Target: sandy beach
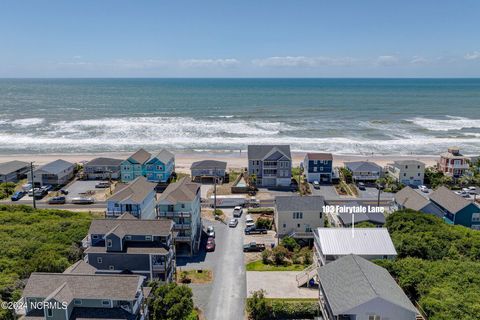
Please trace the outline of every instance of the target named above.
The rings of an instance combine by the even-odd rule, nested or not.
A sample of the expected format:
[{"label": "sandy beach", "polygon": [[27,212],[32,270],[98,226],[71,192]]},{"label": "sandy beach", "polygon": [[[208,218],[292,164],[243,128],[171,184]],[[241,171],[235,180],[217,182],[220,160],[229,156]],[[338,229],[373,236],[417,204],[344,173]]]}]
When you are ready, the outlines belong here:
[{"label": "sandy beach", "polygon": [[[232,169],[238,169],[247,167],[247,151],[237,152],[195,152],[193,153],[175,152],[176,170],[178,172],[189,173],[191,164],[196,161],[209,159],[223,161],[227,161],[227,168]],[[132,153],[120,152],[112,152],[110,153],[104,153],[86,154],[82,153],[74,154],[22,154],[0,155],[0,163],[8,161],[17,160],[29,162],[34,161],[36,165],[41,165],[57,159],[63,159],[67,161],[80,163],[91,160],[98,157],[108,157],[122,159],[126,159]],[[343,166],[343,162],[354,161],[371,161],[383,166],[395,160],[404,160],[415,159],[423,162],[428,166],[434,165],[439,156],[433,155],[413,155],[409,156],[401,155],[347,155],[333,154],[334,166]],[[305,156],[305,152],[292,152],[293,162],[293,166],[298,166]]]}]

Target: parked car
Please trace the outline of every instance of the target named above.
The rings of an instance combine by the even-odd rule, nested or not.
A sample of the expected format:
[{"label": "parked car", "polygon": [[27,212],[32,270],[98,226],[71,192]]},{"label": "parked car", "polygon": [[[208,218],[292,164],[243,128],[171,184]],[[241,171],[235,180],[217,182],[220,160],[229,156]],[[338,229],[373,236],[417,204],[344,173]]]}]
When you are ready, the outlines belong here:
[{"label": "parked car", "polygon": [[470,189],[468,188],[462,188],[462,192],[469,193],[470,193]]},{"label": "parked car", "polygon": [[318,181],[315,180],[313,183],[314,190],[315,189],[320,189],[320,185]]},{"label": "parked car", "polygon": [[44,197],[44,196],[48,194],[48,193],[45,189],[39,188],[35,188],[30,190],[29,189],[28,195],[32,197],[34,196],[35,198],[40,199]]},{"label": "parked car", "polygon": [[214,251],[215,249],[215,242],[214,238],[210,237],[211,238],[208,238],[206,246],[206,251],[209,252]]},{"label": "parked car", "polygon": [[245,232],[246,235],[253,234],[267,234],[268,230],[264,228],[257,228],[254,226],[248,226],[250,227],[246,227],[244,232]]},{"label": "parked car", "polygon": [[229,227],[235,228],[238,224],[238,219],[236,218],[234,218],[230,220],[229,223]]},{"label": "parked car", "polygon": [[252,219],[251,215],[246,215],[245,221],[246,223],[246,227],[248,227],[246,228],[251,227],[255,225],[253,218]]},{"label": "parked car", "polygon": [[425,193],[428,193],[428,189],[425,185],[421,185],[417,188],[419,188],[419,190]]},{"label": "parked car", "polygon": [[46,186],[42,186],[41,189],[46,190],[48,192],[52,190],[53,188],[53,186],[51,185],[44,185]]},{"label": "parked car", "polygon": [[243,208],[240,206],[236,206],[233,211],[233,217],[241,217],[241,216],[243,213]]},{"label": "parked car", "polygon": [[249,244],[245,244],[243,247],[243,252],[261,252],[265,250],[265,244],[259,244],[255,242],[250,242]]},{"label": "parked car", "polygon": [[22,186],[22,190],[26,192],[28,192],[31,188],[32,190],[32,184],[28,183],[23,185]]},{"label": "parked car", "polygon": [[18,191],[14,193],[11,197],[11,201],[17,201],[24,197],[26,193],[23,191]]},{"label": "parked car", "polygon": [[207,236],[213,238],[215,238],[215,234],[214,227],[210,225],[210,226],[207,227]]},{"label": "parked car", "polygon": [[63,196],[59,196],[57,197],[53,197],[48,200],[48,204],[65,204],[66,202],[66,198]]},{"label": "parked car", "polygon": [[108,182],[100,182],[96,184],[95,187],[96,188],[108,188],[110,187],[110,183]]},{"label": "parked car", "polygon": [[72,204],[85,204],[85,205],[89,204],[93,204],[95,201],[95,199],[91,197],[74,197],[76,198],[72,198],[71,201]]},{"label": "parked car", "polygon": [[60,193],[64,195],[68,195],[69,193],[70,192],[66,189],[62,189],[61,188]]},{"label": "parked car", "polygon": [[467,188],[469,189],[468,193],[472,195],[477,194],[476,188],[475,186],[471,186]]},{"label": "parked car", "polygon": [[465,197],[469,197],[469,193],[468,193],[464,191],[455,191],[456,192],[454,193],[458,195],[467,198]]},{"label": "parked car", "polygon": [[363,182],[359,182],[357,185],[359,190],[366,190],[365,184]]}]

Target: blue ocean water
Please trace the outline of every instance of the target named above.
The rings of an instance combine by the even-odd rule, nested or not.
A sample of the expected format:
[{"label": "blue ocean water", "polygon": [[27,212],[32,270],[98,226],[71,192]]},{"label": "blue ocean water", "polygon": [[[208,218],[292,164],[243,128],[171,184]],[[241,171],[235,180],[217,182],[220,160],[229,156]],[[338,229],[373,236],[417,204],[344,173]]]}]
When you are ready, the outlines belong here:
[{"label": "blue ocean water", "polygon": [[480,79],[0,79],[0,153],[30,153],[131,151],[140,146],[153,150],[164,147],[174,150],[240,150],[252,143],[291,144],[293,150],[303,151],[320,150],[344,154],[362,153],[391,154],[437,154],[451,145],[457,145],[467,154],[480,153]]}]

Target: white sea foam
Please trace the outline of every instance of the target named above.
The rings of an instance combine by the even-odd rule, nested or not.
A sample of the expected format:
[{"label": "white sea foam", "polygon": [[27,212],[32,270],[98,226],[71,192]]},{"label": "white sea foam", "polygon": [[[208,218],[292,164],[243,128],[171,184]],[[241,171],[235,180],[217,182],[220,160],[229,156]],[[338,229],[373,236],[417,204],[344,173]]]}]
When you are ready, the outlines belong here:
[{"label": "white sea foam", "polygon": [[22,119],[17,119],[9,122],[11,125],[16,126],[24,127],[35,126],[44,122],[46,120],[42,118],[24,118]]},{"label": "white sea foam", "polygon": [[451,116],[447,116],[447,119],[434,119],[421,117],[417,117],[409,120],[407,120],[418,126],[432,131],[446,131],[466,129],[476,128],[480,128],[480,119],[474,119],[462,117]]}]

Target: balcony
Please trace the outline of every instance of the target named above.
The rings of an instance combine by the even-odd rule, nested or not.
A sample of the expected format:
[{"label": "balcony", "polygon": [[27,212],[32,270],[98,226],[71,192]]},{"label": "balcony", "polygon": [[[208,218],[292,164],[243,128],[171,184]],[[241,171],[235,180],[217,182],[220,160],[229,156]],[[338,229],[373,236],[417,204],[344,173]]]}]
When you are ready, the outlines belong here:
[{"label": "balcony", "polygon": [[192,213],[190,212],[184,212],[166,211],[159,211],[158,214],[159,217],[165,217],[169,218],[174,217],[191,217]]},{"label": "balcony", "polygon": [[174,225],[174,229],[177,230],[189,230],[191,228],[191,224],[189,223],[175,223]]},{"label": "balcony", "polygon": [[190,236],[176,236],[175,239],[175,241],[180,242],[188,242],[192,241],[192,237]]},{"label": "balcony", "polygon": [[155,264],[152,264],[152,270],[155,271],[165,271],[166,269],[166,264],[164,263],[159,263]]},{"label": "balcony", "polygon": [[91,244],[91,239],[89,235],[87,235],[82,241],[82,246],[83,248],[87,248],[91,246],[92,242]]}]

